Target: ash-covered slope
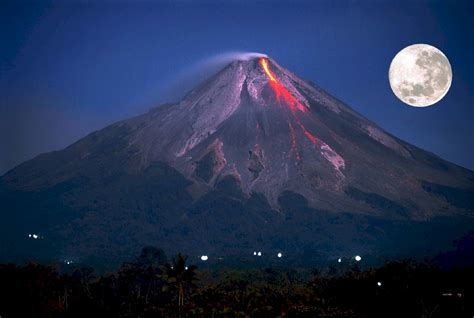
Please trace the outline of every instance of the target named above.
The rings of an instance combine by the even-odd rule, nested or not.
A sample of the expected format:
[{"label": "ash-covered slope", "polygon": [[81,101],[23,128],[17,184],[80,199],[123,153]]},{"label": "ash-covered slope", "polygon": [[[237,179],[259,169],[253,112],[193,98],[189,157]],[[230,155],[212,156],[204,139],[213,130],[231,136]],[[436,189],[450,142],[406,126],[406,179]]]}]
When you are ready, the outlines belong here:
[{"label": "ash-covered slope", "polygon": [[[317,250],[322,254],[332,254],[334,250],[373,249],[376,244],[388,244],[399,233],[392,227],[398,222],[427,223],[439,218],[461,219],[469,230],[474,204],[474,173],[443,160],[392,136],[313,84],[306,82],[268,58],[259,57],[234,62],[192,91],[179,103],[160,106],[143,115],[117,123],[90,135],[61,151],[45,154],[23,164],[3,176],[1,181],[3,205],[12,211],[8,216],[3,215],[6,237],[5,251],[19,243],[27,251],[31,242],[18,243],[26,233],[42,231],[51,239],[51,255],[73,255],[78,258],[99,253],[106,258],[131,253],[142,244],[151,243],[174,249],[232,252],[238,254],[257,245],[269,248],[290,248],[295,251]],[[354,237],[364,238],[360,243]]]}]

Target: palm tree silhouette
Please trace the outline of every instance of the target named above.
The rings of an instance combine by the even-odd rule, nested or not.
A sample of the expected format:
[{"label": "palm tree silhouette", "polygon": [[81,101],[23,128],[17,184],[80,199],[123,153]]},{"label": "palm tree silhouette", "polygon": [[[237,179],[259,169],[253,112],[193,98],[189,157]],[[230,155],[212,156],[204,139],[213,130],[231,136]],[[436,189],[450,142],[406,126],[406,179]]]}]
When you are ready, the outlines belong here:
[{"label": "palm tree silhouette", "polygon": [[178,252],[177,256],[172,259],[172,265],[168,264],[166,266],[167,279],[167,283],[175,287],[178,293],[178,307],[181,308],[184,304],[185,291],[190,288],[195,286],[194,282],[197,280],[196,276],[196,272],[197,266],[193,265],[187,266],[186,263],[187,257]]}]

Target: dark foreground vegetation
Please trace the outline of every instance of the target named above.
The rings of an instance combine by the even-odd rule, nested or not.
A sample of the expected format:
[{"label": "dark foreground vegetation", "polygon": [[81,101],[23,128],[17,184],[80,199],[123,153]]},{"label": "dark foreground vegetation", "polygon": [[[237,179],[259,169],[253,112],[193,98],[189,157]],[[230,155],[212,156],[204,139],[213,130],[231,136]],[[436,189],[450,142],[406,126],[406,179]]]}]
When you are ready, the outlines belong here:
[{"label": "dark foreground vegetation", "polygon": [[232,269],[201,269],[187,263],[186,257],[179,254],[169,262],[160,248],[146,247],[135,261],[123,264],[116,272],[97,275],[92,268],[80,267],[66,272],[53,265],[46,266],[33,263],[22,266],[10,264],[0,266],[0,314],[1,318],[16,317],[241,317],[449,317],[473,317],[474,268],[442,270],[428,264],[408,260],[388,263],[381,267],[362,270],[355,263],[344,269],[333,266],[320,270],[314,269],[310,271],[280,268]]}]

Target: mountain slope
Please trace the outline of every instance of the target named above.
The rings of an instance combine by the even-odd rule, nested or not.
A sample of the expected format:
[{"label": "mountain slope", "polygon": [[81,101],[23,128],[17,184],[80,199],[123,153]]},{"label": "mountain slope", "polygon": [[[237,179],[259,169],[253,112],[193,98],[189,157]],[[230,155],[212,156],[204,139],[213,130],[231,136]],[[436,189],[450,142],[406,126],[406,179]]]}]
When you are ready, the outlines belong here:
[{"label": "mountain slope", "polygon": [[[439,158],[394,137],[318,87],[297,77],[270,58],[260,57],[234,62],[186,95],[179,103],[160,106],[143,115],[117,123],[93,133],[61,151],[41,155],[17,167],[1,178],[0,195],[7,215],[3,214],[4,254],[20,251],[30,253],[32,241],[22,242],[27,233],[44,232],[43,244],[51,257],[74,257],[79,259],[95,255],[110,258],[133,254],[140,245],[157,244],[169,249],[236,254],[243,253],[257,245],[271,249],[286,248],[295,252],[316,251],[327,256],[337,251],[365,250],[369,252],[391,245],[403,230],[421,222],[425,225],[413,228],[413,235],[431,233],[422,226],[446,224],[446,241],[456,236],[457,219],[468,230],[472,225],[474,173]],[[432,242],[421,239],[419,248],[407,242],[405,249],[424,248]]]}]

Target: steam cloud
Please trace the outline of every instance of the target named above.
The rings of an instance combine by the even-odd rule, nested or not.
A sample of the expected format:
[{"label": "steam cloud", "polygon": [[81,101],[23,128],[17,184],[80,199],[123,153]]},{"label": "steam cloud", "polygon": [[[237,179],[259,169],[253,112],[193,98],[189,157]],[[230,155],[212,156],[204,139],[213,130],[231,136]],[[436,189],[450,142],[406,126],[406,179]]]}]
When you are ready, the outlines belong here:
[{"label": "steam cloud", "polygon": [[204,64],[208,64],[213,65],[211,64],[229,63],[234,60],[241,60],[246,61],[253,58],[262,57],[269,57],[265,54],[256,52],[226,52],[216,55],[215,55],[200,62],[200,63]]},{"label": "steam cloud", "polygon": [[187,91],[193,88],[196,84],[222,69],[226,65],[235,60],[247,61],[253,58],[264,57],[268,57],[266,54],[255,52],[232,51],[217,54],[203,59],[179,71],[173,78],[168,81],[168,85],[163,90],[163,95],[167,96],[167,102],[179,100],[183,95],[183,91]]}]

